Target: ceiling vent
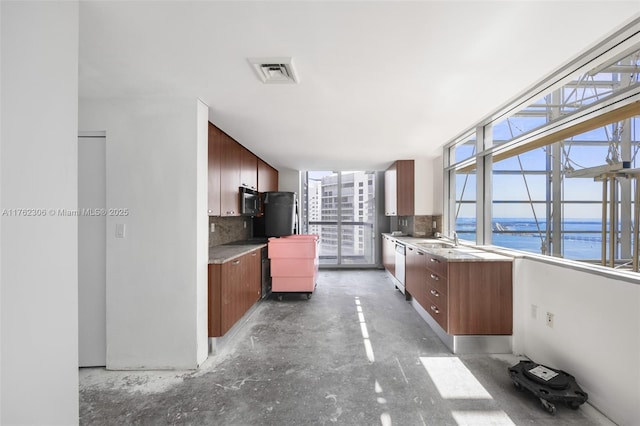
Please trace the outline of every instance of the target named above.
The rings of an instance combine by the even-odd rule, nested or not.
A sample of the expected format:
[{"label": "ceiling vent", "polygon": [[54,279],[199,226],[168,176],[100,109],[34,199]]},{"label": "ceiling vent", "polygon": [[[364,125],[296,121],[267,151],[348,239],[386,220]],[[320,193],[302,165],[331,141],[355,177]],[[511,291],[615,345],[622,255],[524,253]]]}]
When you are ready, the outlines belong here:
[{"label": "ceiling vent", "polygon": [[250,63],[254,69],[261,81],[266,84],[294,84],[298,83],[298,77],[296,76],[291,57],[277,57],[275,58],[249,58]]}]

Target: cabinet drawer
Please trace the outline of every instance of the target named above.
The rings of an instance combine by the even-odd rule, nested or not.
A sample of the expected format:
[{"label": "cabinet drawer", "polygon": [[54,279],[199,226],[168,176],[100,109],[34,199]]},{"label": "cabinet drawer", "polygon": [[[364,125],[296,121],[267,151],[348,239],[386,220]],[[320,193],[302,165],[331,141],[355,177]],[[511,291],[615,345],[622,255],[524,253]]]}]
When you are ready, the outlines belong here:
[{"label": "cabinet drawer", "polygon": [[446,259],[440,257],[427,252],[425,253],[426,259],[426,265],[427,269],[439,276],[443,278],[447,278],[447,273],[448,267]]},{"label": "cabinet drawer", "polygon": [[446,296],[448,293],[447,286],[447,278],[441,276],[430,270],[426,270],[426,285],[427,293],[433,295],[432,290],[438,293]]},{"label": "cabinet drawer", "polygon": [[[448,295],[447,292],[447,280],[440,280],[436,281],[429,277],[426,283],[425,290],[427,297],[428,297],[435,302],[442,300],[446,300]],[[432,276],[435,276],[435,274],[426,272]]]},{"label": "cabinet drawer", "polygon": [[428,302],[427,306],[424,306],[425,310],[432,316],[445,331],[448,331],[448,320],[447,304],[446,297],[441,301],[437,302],[428,297]]}]

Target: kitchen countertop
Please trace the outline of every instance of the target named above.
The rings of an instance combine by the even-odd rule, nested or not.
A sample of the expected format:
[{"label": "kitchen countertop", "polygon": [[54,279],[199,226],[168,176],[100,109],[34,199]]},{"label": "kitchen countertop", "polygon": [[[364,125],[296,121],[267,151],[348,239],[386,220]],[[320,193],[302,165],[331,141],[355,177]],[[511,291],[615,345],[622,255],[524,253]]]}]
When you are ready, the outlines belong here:
[{"label": "kitchen countertop", "polygon": [[[415,237],[403,235],[393,235],[389,233],[384,234],[402,243],[415,249],[441,257],[451,262],[469,262],[492,261],[513,261],[511,257],[491,252],[474,246],[460,245],[456,247],[448,241],[443,239],[420,237]],[[437,246],[444,245],[441,247]]]},{"label": "kitchen countertop", "polygon": [[221,264],[229,261],[253,251],[267,246],[267,243],[248,242],[241,241],[233,243],[215,246],[209,248],[209,264]]}]

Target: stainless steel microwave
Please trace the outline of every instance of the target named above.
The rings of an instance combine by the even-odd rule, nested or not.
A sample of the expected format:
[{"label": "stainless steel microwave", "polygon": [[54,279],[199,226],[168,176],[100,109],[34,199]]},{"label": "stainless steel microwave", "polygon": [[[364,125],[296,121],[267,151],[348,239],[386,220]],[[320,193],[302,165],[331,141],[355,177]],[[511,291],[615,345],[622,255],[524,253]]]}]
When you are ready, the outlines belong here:
[{"label": "stainless steel microwave", "polygon": [[244,187],[239,187],[240,195],[240,211],[241,215],[248,216],[257,216],[260,212],[260,201],[259,194],[257,191]]}]

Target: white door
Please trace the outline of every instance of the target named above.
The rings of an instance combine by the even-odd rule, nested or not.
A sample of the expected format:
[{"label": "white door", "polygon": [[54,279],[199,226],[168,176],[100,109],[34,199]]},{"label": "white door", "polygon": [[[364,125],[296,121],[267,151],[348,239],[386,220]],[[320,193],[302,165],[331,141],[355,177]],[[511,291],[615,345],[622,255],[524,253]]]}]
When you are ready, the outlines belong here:
[{"label": "white door", "polygon": [[79,287],[78,291],[79,321],[79,367],[106,366],[106,216],[101,214],[106,207],[106,140],[103,132],[94,134],[83,134],[79,136],[78,151],[78,275]]}]

